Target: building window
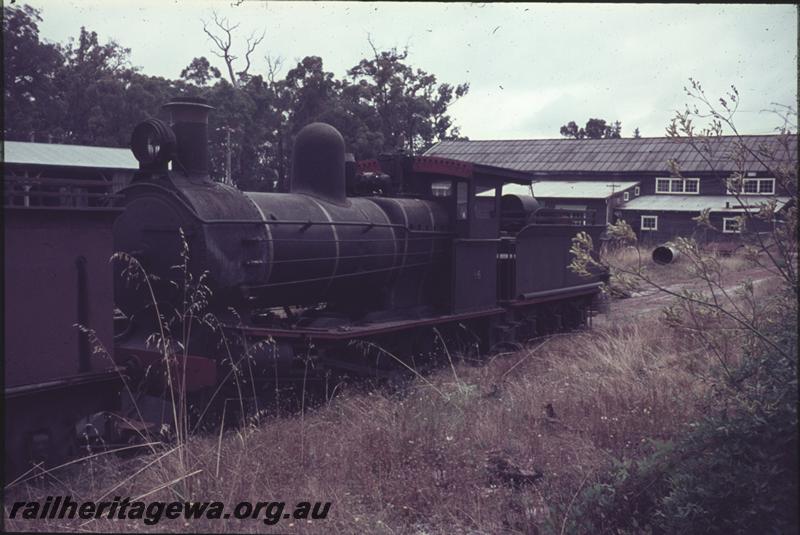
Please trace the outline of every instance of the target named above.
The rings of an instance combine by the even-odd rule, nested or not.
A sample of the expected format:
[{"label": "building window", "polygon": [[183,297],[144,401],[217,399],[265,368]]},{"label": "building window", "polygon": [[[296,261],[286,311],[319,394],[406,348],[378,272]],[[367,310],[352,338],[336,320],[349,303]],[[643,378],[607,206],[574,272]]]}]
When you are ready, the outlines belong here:
[{"label": "building window", "polygon": [[452,181],[435,181],[431,183],[431,190],[432,196],[437,197],[452,197]]},{"label": "building window", "polygon": [[685,193],[692,194],[699,194],[699,179],[695,178],[680,179],[658,178],[656,180],[656,193],[662,193],[681,194]]},{"label": "building window", "polygon": [[623,200],[626,202],[630,200],[630,193],[626,191],[626,192],[623,193]]},{"label": "building window", "polygon": [[642,231],[656,231],[658,228],[658,216],[647,216],[643,215],[641,218],[641,227],[640,227]]},{"label": "building window", "polygon": [[773,195],[775,192],[775,178],[758,178],[760,179],[751,178],[741,179],[741,186],[737,188],[738,180],[729,179],[728,184],[728,193],[731,194],[735,193],[738,189],[739,194],[768,195]]},{"label": "building window", "polygon": [[775,188],[775,179],[763,179],[759,181],[759,188],[758,192],[761,194],[774,194]]},{"label": "building window", "polygon": [[640,187],[638,186],[637,185],[634,189],[634,196],[637,196],[637,198],[640,194]]},{"label": "building window", "polygon": [[457,220],[466,220],[468,217],[468,184],[465,182],[458,182],[456,187],[457,203]]},{"label": "building window", "polygon": [[741,233],[740,224],[740,219],[737,217],[730,218],[723,218],[723,233]]}]

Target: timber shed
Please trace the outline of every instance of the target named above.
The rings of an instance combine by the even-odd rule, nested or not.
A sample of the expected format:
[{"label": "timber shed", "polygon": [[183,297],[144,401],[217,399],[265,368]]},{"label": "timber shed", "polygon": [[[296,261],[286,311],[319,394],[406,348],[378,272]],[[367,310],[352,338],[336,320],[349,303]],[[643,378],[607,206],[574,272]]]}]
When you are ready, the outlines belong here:
[{"label": "timber shed", "polygon": [[[487,141],[442,141],[428,150],[427,155],[498,166],[533,173],[533,195],[544,200],[546,206],[587,206],[602,216],[600,199],[607,200],[606,222],[625,219],[645,242],[660,242],[676,236],[694,236],[700,240],[732,239],[740,233],[739,216],[757,213],[763,204],[774,202],[777,216],[797,197],[796,185],[786,184],[772,172],[777,169],[792,170],[797,168],[797,135],[748,135],[744,136],[721,136],[707,140],[659,138],[493,140]],[[715,228],[698,231],[696,218],[706,210],[710,212],[710,221]],[[758,221],[746,227],[764,232],[776,221]],[[609,190],[614,192],[607,197],[602,196]]]},{"label": "timber shed", "polygon": [[115,193],[127,184],[140,166],[129,149],[119,148],[28,142],[6,141],[3,145],[3,173],[4,191],[8,205],[18,205],[31,206],[41,202],[47,205],[95,206],[106,193]]}]

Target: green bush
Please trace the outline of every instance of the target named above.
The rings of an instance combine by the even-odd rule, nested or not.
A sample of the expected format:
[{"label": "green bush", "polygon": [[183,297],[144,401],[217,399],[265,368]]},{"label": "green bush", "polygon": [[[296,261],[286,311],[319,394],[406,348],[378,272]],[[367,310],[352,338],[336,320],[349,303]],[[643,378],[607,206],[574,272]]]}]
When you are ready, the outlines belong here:
[{"label": "green bush", "polygon": [[792,334],[784,339],[793,350],[789,356],[769,354],[759,358],[749,358],[736,371],[732,385],[717,411],[694,425],[686,435],[673,441],[655,444],[654,453],[642,460],[619,463],[599,482],[583,490],[573,505],[566,526],[571,533],[625,534],[632,533],[730,534],[735,533],[798,533],[798,405],[797,358]]}]

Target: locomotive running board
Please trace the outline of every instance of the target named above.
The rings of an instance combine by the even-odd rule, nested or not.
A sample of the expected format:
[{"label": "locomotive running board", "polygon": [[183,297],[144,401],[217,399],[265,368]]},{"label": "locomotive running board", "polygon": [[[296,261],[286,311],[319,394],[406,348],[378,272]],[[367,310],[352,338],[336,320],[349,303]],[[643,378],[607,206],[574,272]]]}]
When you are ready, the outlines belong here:
[{"label": "locomotive running board", "polygon": [[521,307],[546,302],[559,301],[567,298],[585,295],[592,295],[599,292],[603,284],[602,282],[582,285],[564,288],[528,293],[521,295],[519,299],[515,300],[502,301],[501,303],[512,307]]},{"label": "locomotive running board", "polygon": [[4,397],[8,399],[37,394],[47,391],[65,390],[90,385],[122,383],[122,379],[121,375],[122,369],[116,367],[75,376],[38,383],[34,383],[4,388]]},{"label": "locomotive running board", "polygon": [[288,329],[267,328],[226,324],[224,328],[249,335],[256,336],[270,336],[274,338],[309,338],[334,341],[343,341],[415,328],[490,316],[500,315],[506,312],[505,308],[496,307],[475,312],[445,315],[412,320],[403,320],[375,323],[366,325],[342,326],[335,329],[310,328]]}]

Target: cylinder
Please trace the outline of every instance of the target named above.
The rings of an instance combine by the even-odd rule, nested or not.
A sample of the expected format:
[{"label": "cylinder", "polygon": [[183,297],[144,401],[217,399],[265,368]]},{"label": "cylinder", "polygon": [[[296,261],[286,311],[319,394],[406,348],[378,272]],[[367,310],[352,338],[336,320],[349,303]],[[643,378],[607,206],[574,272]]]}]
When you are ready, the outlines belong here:
[{"label": "cylinder", "polygon": [[679,255],[678,250],[672,246],[663,243],[655,248],[652,253],[652,258],[655,263],[661,265],[666,265],[671,263],[676,260]]},{"label": "cylinder", "polygon": [[162,106],[171,113],[172,128],[175,133],[177,147],[176,154],[179,165],[190,175],[203,176],[208,176],[208,113],[214,108],[206,104],[206,100],[201,98],[179,97]]}]

